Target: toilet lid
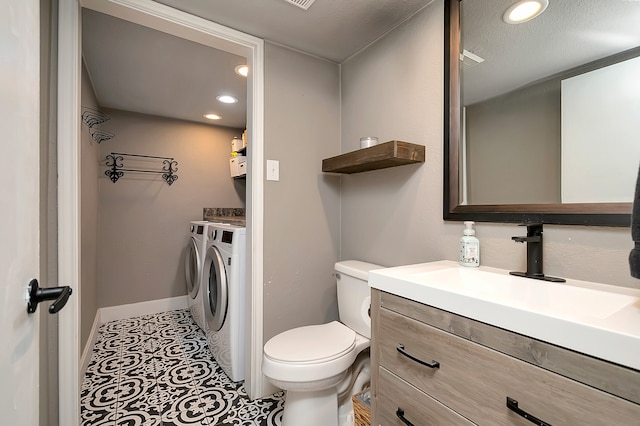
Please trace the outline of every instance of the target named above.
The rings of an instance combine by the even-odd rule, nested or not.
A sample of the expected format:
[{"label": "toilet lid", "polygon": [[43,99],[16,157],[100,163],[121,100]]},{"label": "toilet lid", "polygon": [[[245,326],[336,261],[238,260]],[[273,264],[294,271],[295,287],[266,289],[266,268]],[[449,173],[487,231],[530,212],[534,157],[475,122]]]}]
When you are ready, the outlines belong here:
[{"label": "toilet lid", "polygon": [[270,339],[264,346],[264,354],[274,360],[286,362],[298,363],[326,361],[342,356],[345,352],[352,350],[355,345],[355,332],[339,322],[335,321],[327,324],[300,327],[286,331]]}]

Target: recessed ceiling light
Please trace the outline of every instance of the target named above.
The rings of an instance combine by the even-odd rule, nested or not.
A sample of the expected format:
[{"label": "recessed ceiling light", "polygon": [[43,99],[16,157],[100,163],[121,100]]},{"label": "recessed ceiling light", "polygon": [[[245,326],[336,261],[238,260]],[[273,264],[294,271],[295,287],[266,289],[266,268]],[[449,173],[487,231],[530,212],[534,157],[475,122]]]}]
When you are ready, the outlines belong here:
[{"label": "recessed ceiling light", "polygon": [[509,24],[517,24],[529,21],[540,15],[549,6],[549,0],[520,0],[508,8],[503,15],[503,20]]},{"label": "recessed ceiling light", "polygon": [[222,118],[222,117],[216,114],[210,113],[209,114],[205,114],[204,117],[211,120],[218,120]]},{"label": "recessed ceiling light", "polygon": [[238,98],[228,95],[221,95],[216,97],[217,100],[223,103],[232,104],[232,103],[236,103],[238,102]]},{"label": "recessed ceiling light", "polygon": [[242,77],[247,77],[248,73],[248,66],[246,65],[239,65],[235,67],[235,72],[239,75],[244,76]]}]

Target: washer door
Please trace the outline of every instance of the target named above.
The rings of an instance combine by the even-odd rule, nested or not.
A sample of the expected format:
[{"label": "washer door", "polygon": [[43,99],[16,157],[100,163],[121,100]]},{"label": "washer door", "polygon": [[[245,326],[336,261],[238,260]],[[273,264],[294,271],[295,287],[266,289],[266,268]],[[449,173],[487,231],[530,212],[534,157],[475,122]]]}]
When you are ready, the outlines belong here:
[{"label": "washer door", "polygon": [[197,242],[195,238],[191,237],[186,250],[185,257],[185,273],[187,289],[189,295],[191,299],[195,299],[198,293],[200,282],[201,261],[197,246]]},{"label": "washer door", "polygon": [[205,305],[205,314],[208,330],[213,331],[218,331],[223,327],[226,316],[228,303],[228,282],[226,270],[223,257],[216,246],[210,246],[207,252],[204,271],[207,275]]}]

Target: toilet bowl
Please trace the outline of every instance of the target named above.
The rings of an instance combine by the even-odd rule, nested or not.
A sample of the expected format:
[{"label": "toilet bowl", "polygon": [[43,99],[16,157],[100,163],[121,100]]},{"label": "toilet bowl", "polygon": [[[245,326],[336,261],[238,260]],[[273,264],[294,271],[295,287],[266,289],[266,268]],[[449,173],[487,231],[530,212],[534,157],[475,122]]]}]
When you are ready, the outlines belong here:
[{"label": "toilet bowl", "polygon": [[[370,346],[370,320],[369,316],[370,292],[367,281],[369,270],[382,268],[381,266],[359,261],[345,261],[336,263],[339,315],[342,322],[334,321],[326,324],[305,326],[288,330],[275,336],[265,344],[262,368],[265,375],[271,383],[286,391],[283,419],[283,426],[338,426],[338,390],[359,353]],[[354,380],[347,378],[352,385]]]}]

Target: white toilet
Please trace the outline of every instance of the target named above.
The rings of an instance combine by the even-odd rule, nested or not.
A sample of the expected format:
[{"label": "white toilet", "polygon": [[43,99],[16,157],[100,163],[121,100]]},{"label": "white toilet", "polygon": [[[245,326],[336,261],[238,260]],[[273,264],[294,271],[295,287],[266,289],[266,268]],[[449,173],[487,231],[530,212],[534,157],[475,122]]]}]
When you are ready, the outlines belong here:
[{"label": "white toilet", "polygon": [[383,268],[382,266],[354,260],[336,262],[337,294],[340,322],[334,321],[326,324],[301,327],[289,330],[273,337],[264,345],[263,373],[276,386],[286,391],[283,419],[283,426],[338,426],[338,386],[344,381],[348,371],[359,353],[370,346],[371,329],[370,310],[370,290],[368,284],[368,270]]}]

